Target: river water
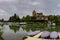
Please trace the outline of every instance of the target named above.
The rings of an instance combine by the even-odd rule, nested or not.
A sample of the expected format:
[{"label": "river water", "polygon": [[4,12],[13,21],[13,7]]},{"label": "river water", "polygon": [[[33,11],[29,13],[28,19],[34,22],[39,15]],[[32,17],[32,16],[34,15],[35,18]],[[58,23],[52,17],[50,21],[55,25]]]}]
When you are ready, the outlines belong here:
[{"label": "river water", "polygon": [[25,27],[23,25],[21,26],[11,26],[7,25],[3,25],[1,26],[0,27],[1,30],[0,31],[3,32],[1,36],[4,40],[22,40],[24,36],[26,36],[28,32],[21,27]]},{"label": "river water", "polygon": [[[31,32],[36,30],[45,31],[45,30],[49,30],[49,31],[60,31],[60,27],[58,26],[56,28],[54,27],[55,28],[48,27],[44,25],[42,26],[40,23],[39,24],[37,23],[36,24],[16,25],[15,24],[14,25],[6,24],[6,23],[4,25],[0,25],[0,39],[3,39],[3,40],[23,40],[23,37],[27,36],[28,32]],[[58,30],[55,30],[58,29]],[[38,24],[38,25],[37,24]]]}]

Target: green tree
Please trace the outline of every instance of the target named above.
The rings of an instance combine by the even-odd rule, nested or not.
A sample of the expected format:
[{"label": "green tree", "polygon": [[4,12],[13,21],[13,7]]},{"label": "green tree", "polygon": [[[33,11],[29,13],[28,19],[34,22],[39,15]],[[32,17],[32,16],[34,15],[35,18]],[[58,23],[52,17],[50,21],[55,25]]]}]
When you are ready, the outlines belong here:
[{"label": "green tree", "polygon": [[2,23],[4,20],[5,19],[2,19]]},{"label": "green tree", "polygon": [[23,15],[22,21],[30,21],[31,20],[31,16],[27,15],[25,18]]},{"label": "green tree", "polygon": [[1,19],[0,22],[4,22],[4,19]]},{"label": "green tree", "polygon": [[32,15],[31,20],[36,20],[36,18],[37,17],[33,16]]},{"label": "green tree", "polygon": [[55,19],[54,16],[50,15],[49,18],[50,21],[53,22],[54,22]]},{"label": "green tree", "polygon": [[10,29],[14,30],[15,34],[18,30],[19,32],[20,27],[18,26],[12,25],[14,26],[10,26],[9,25]]},{"label": "green tree", "polygon": [[14,22],[19,22],[20,20],[19,16],[15,14],[13,15],[15,16],[11,16],[9,19],[9,21]]},{"label": "green tree", "polygon": [[55,21],[56,25],[60,25],[60,18],[57,16],[55,16]]}]

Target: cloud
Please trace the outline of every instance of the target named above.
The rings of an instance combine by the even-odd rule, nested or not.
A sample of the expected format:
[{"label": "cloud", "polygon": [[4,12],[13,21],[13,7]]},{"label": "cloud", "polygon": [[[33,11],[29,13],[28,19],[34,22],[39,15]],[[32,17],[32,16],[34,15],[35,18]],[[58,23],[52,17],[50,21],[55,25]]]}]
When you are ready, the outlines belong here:
[{"label": "cloud", "polygon": [[28,15],[32,15],[32,12],[34,9],[39,11],[40,12],[44,12],[45,15],[50,14],[58,14],[59,16],[60,11],[59,13],[60,9],[60,0],[0,0],[0,18],[2,18],[7,19],[15,13],[21,17],[24,16]]},{"label": "cloud", "polygon": [[10,2],[15,1],[17,0],[0,0],[0,2]]},{"label": "cloud", "polygon": [[35,5],[39,5],[41,3],[39,2],[31,2],[28,4]]},{"label": "cloud", "polygon": [[0,9],[0,19],[5,18],[3,19],[8,19],[10,15],[4,10],[2,9]]},{"label": "cloud", "polygon": [[6,15],[7,12],[1,9],[0,10],[0,15]]},{"label": "cloud", "polygon": [[57,7],[60,7],[60,4],[57,4]]}]

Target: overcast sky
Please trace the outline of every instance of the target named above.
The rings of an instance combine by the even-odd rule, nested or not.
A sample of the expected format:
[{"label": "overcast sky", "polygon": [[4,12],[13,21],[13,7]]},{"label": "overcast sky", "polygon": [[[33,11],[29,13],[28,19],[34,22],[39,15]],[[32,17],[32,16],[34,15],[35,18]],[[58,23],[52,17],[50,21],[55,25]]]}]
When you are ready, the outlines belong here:
[{"label": "overcast sky", "polygon": [[32,15],[32,11],[35,10],[38,12],[43,12],[45,16],[46,15],[50,15],[48,14],[56,15],[60,15],[60,0],[0,0],[0,19],[3,18],[6,20],[15,13],[18,15],[20,16],[18,17],[20,17],[28,15]]}]

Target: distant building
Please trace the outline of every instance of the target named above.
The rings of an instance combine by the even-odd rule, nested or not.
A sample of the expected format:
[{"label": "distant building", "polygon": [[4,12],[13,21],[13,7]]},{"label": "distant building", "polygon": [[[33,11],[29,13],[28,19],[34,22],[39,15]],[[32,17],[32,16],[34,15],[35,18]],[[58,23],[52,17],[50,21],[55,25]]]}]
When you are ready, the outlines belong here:
[{"label": "distant building", "polygon": [[32,16],[36,17],[36,20],[48,20],[48,16],[43,15],[43,13],[36,13],[35,9],[32,13]]}]

